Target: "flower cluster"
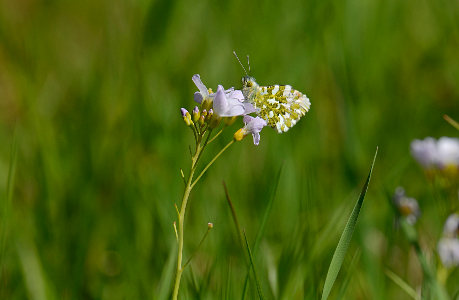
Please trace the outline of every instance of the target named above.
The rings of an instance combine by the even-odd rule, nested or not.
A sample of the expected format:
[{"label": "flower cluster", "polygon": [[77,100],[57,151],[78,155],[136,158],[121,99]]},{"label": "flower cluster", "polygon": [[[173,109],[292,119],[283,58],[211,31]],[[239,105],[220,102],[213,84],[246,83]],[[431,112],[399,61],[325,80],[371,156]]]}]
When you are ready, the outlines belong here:
[{"label": "flower cluster", "polygon": [[187,126],[192,126],[200,133],[204,133],[208,128],[213,129],[219,126],[222,120],[227,125],[231,125],[238,116],[243,116],[244,127],[238,130],[234,135],[234,140],[239,141],[249,134],[253,135],[254,144],[258,146],[260,139],[260,133],[263,127],[267,125],[266,121],[258,117],[252,117],[248,115],[256,112],[255,107],[245,99],[241,90],[236,90],[232,88],[225,90],[223,86],[219,84],[216,93],[207,88],[201,80],[200,76],[197,73],[192,79],[199,91],[194,93],[194,99],[201,107],[196,106],[190,114],[185,108],[181,108],[181,114]]},{"label": "flower cluster", "polygon": [[459,231],[459,214],[451,214],[447,219],[444,226],[443,235],[438,244],[438,253],[442,262],[444,266],[448,268],[450,267],[459,266],[459,237],[458,239]]},{"label": "flower cluster", "polygon": [[444,169],[459,170],[459,138],[441,137],[438,141],[430,137],[428,137],[423,140],[414,140],[411,144],[411,152],[414,158],[427,170],[431,169],[446,170]]},{"label": "flower cluster", "polygon": [[397,210],[401,217],[405,219],[409,224],[414,225],[420,216],[421,212],[418,203],[416,199],[409,197],[405,196],[405,191],[402,187],[398,187],[395,192],[393,198],[393,202]]}]

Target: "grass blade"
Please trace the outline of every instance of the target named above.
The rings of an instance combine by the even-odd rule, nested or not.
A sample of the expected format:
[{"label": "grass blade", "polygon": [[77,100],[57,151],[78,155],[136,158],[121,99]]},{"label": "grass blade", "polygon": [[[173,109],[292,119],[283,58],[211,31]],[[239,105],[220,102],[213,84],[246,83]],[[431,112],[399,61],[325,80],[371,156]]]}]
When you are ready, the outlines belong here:
[{"label": "grass blade", "polygon": [[335,251],[326,277],[321,300],[327,299],[330,293],[338,274],[343,262],[351,240],[356,224],[365,196],[367,191],[377,154],[378,149],[377,147],[369,173],[360,195],[347,222],[347,223],[341,236]]},{"label": "grass blade", "polygon": [[244,230],[244,236],[247,249],[249,256],[251,267],[252,268],[256,284],[258,295],[260,300],[262,300],[264,299],[263,294],[261,288],[260,282],[259,282],[258,278],[254,264],[252,253],[248,242],[247,237]]},{"label": "grass blade", "polygon": [[[266,207],[261,224],[256,237],[253,249],[254,253],[256,253],[258,249],[259,244],[264,233],[265,227],[272,208],[273,203],[277,192],[278,185],[279,183],[282,170],[282,166],[281,166],[277,174],[276,179],[274,183],[273,189],[271,191],[271,195]],[[244,300],[250,274],[250,267],[247,272],[244,284],[242,300]]]},{"label": "grass blade", "polygon": [[3,271],[4,255],[6,244],[7,237],[8,233],[8,226],[10,203],[11,205],[13,195],[15,174],[16,168],[17,147],[16,138],[13,134],[13,141],[11,146],[10,161],[7,180],[5,202],[3,203],[2,222],[2,228],[0,240],[0,278],[2,277]]},{"label": "grass blade", "polygon": [[420,298],[414,289],[410,286],[401,278],[390,270],[386,269],[385,272],[386,275],[398,286],[408,295],[413,299],[416,300],[420,300]]},{"label": "grass blade", "polygon": [[459,123],[447,115],[446,114],[443,116],[446,121],[451,125],[458,130],[459,130]]},{"label": "grass blade", "polygon": [[242,237],[242,233],[237,217],[235,209],[230,198],[228,190],[225,182],[223,180],[223,185],[225,193],[226,198],[231,210],[232,217],[238,234],[239,240],[242,247],[244,244],[244,242]]},{"label": "grass blade", "polygon": [[354,269],[355,269],[357,263],[360,258],[361,251],[357,250],[352,259],[350,263],[350,266],[336,299],[336,300],[340,300],[344,298],[346,292],[352,277]]},{"label": "grass blade", "polygon": [[160,300],[164,300],[168,299],[171,295],[171,282],[173,282],[175,267],[175,257],[176,251],[171,251],[169,255],[162,271],[161,278],[161,280],[157,289],[155,293],[158,297],[156,299]]},{"label": "grass blade", "polygon": [[253,252],[256,253],[262,237],[263,237],[264,232],[267,221],[269,216],[272,209],[273,203],[276,195],[279,182],[282,171],[282,166],[281,166],[277,174],[274,184],[273,188],[271,191],[271,195],[266,207],[260,227],[257,234],[253,248]]}]

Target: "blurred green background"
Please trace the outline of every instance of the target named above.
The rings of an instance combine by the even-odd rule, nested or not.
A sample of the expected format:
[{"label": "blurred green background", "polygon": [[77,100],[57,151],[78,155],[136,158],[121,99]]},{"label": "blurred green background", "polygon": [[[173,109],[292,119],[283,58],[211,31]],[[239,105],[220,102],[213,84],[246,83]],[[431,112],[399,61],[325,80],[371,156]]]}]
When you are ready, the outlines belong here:
[{"label": "blurred green background", "polygon": [[[239,299],[247,267],[223,192],[222,179],[226,182],[241,224],[252,243],[259,227],[279,169],[283,166],[277,194],[255,262],[267,299],[316,299],[320,294],[333,250],[366,176],[377,145],[380,149],[368,195],[348,255],[331,298],[335,299],[343,288],[343,299],[406,299],[406,294],[383,274],[389,268],[417,289],[422,281],[420,268],[412,249],[394,224],[394,216],[388,201],[396,186],[403,185],[410,196],[417,198],[424,213],[417,227],[422,233],[422,245],[434,263],[437,259],[434,252],[446,216],[450,213],[443,203],[457,203],[457,193],[435,189],[412,158],[408,145],[415,138],[459,135],[441,116],[446,113],[459,120],[459,2],[452,0],[239,1],[106,1],[0,0],[0,195],[1,202],[0,299],[168,299],[175,260],[174,203],[179,203],[184,189],[179,169],[190,170],[188,147],[193,141],[192,133],[182,122],[179,107],[193,108],[193,93],[197,90],[190,78],[197,72],[208,87],[240,88],[241,68],[231,53],[235,49],[241,58],[250,53],[252,74],[261,85],[289,84],[308,95],[312,104],[309,114],[287,133],[280,135],[270,128],[263,129],[260,146],[254,146],[250,137],[236,144],[218,160],[193,191],[185,225],[185,258],[193,252],[210,221],[215,226],[184,276],[180,293],[186,299]],[[206,161],[230,140],[242,123],[239,119],[204,155]],[[12,197],[7,197],[7,183],[14,137],[18,146]],[[450,293],[457,291],[457,269],[448,283]],[[248,299],[257,298],[256,289],[251,282]]]}]

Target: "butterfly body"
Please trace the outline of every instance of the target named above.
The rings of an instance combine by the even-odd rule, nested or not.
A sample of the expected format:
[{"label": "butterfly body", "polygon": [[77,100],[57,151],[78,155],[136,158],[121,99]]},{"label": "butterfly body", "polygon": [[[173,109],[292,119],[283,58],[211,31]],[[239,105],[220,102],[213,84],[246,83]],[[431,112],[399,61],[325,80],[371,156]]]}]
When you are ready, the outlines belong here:
[{"label": "butterfly body", "polygon": [[310,102],[306,95],[294,89],[289,85],[281,85],[261,86],[257,84],[255,78],[248,76],[244,76],[242,79],[242,92],[246,100],[254,105],[257,110],[257,114],[267,122],[268,126],[274,128],[280,133],[286,132],[298,122],[300,118],[306,114],[311,106]]}]

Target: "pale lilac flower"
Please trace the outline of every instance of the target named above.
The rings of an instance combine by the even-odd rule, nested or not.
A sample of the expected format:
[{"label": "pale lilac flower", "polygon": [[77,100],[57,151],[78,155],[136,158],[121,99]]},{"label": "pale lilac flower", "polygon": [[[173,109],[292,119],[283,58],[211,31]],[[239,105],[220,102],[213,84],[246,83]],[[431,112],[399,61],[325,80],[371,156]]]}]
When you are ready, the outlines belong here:
[{"label": "pale lilac flower", "polygon": [[219,85],[216,93],[210,94],[208,89],[202,82],[199,75],[197,74],[192,77],[193,81],[200,91],[194,93],[194,100],[199,103],[201,103],[206,99],[213,103],[213,109],[215,114],[220,117],[229,117],[243,115],[255,112],[256,111],[253,105],[247,102],[245,102],[245,98],[240,90],[234,90],[234,87],[227,90],[224,90],[223,86]]},{"label": "pale lilac flower", "polygon": [[403,188],[398,186],[393,197],[393,201],[398,211],[402,217],[406,219],[409,224],[414,225],[419,217],[420,217],[421,213],[418,203],[414,198],[407,197]]},{"label": "pale lilac flower", "polygon": [[438,253],[443,264],[447,268],[459,265],[459,239],[455,238],[441,238],[438,244]]},{"label": "pale lilac flower", "polygon": [[447,166],[459,167],[459,139],[446,137],[442,137],[437,141],[438,157],[438,165],[440,168],[449,167]]},{"label": "pale lilac flower", "polygon": [[436,140],[430,137],[428,137],[423,140],[414,140],[411,144],[411,152],[413,156],[424,168],[428,168],[432,167],[435,163],[437,155]]},{"label": "pale lilac flower", "polygon": [[446,237],[457,237],[459,233],[459,215],[457,214],[451,214],[447,219],[445,223],[443,231],[443,235]]},{"label": "pale lilac flower", "polygon": [[423,140],[414,140],[411,144],[411,152],[413,156],[424,168],[429,169],[434,168],[443,169],[448,167],[459,168],[459,139],[455,138],[441,137],[437,142],[434,138],[428,137]]},{"label": "pale lilac flower", "polygon": [[237,90],[229,90],[225,91],[223,86],[219,85],[216,93],[214,97],[213,105],[214,113],[221,117],[228,117],[244,115],[255,112],[255,109],[253,105],[244,101],[244,97],[241,91]]},{"label": "pale lilac flower", "polygon": [[443,231],[443,236],[440,240],[438,244],[438,253],[443,264],[447,268],[455,266],[459,266],[459,241],[458,237],[459,231],[459,214],[453,214],[448,217],[445,223]]},{"label": "pale lilac flower", "polygon": [[202,82],[199,74],[195,74],[192,78],[193,81],[199,90],[199,92],[195,92],[194,95],[194,99],[197,103],[201,103],[204,99],[209,97],[209,92],[207,88]]},{"label": "pale lilac flower", "polygon": [[254,145],[258,145],[260,140],[260,134],[259,134],[263,127],[267,125],[267,122],[263,119],[259,117],[254,117],[247,115],[243,118],[245,125],[245,126],[237,131],[234,135],[234,140],[238,141],[242,140],[246,135],[251,134],[252,134],[253,138]]}]

